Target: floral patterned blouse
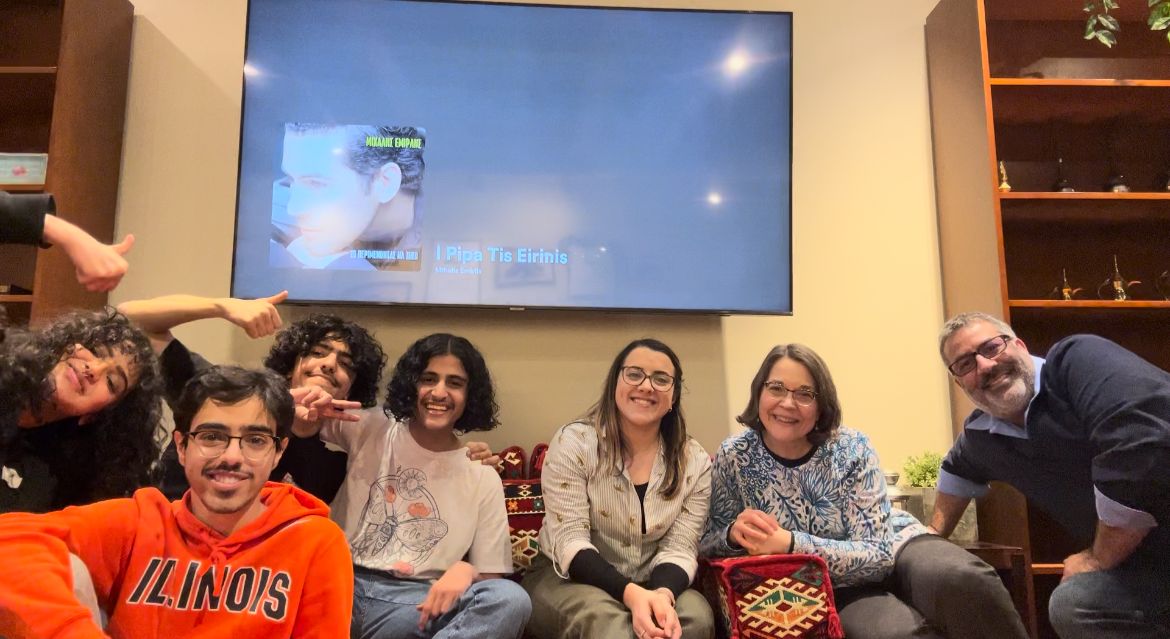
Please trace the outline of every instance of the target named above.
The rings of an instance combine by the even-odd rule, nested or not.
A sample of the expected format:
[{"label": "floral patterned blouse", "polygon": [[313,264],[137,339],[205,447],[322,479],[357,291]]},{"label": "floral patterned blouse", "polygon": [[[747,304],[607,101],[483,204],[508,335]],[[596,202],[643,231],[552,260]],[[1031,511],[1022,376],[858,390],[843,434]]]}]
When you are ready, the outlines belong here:
[{"label": "floral patterned blouse", "polygon": [[731,556],[747,554],[745,550],[728,543],[727,530],[741,511],[751,508],[772,514],[784,528],[794,533],[794,553],[816,554],[826,561],[834,586],[841,587],[882,581],[891,571],[896,550],[910,538],[927,533],[927,529],[909,514],[891,507],[886,495],[884,478],[876,454],[865,434],[842,426],[831,439],[817,448],[806,462],[795,467],[786,467],[767,450],[759,434],[751,429],[725,440],[714,462],[709,515],[700,547],[703,556]]}]

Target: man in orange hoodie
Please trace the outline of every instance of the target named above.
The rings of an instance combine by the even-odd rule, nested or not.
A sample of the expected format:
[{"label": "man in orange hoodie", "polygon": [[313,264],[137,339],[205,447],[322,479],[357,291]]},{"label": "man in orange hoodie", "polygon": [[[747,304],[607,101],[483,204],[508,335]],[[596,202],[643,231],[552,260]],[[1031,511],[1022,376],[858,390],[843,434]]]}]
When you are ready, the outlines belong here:
[{"label": "man in orange hoodie", "polygon": [[[186,387],[176,407],[174,439],[191,488],[180,501],[168,502],[156,488],[139,489],[131,498],[111,500],[42,515],[14,514],[0,516],[0,635],[9,639],[42,639],[106,637],[134,639],[225,638],[336,638],[348,636],[354,577],[346,540],[322,501],[293,486],[266,482],[287,441],[295,409],[286,382],[274,373],[215,366],[196,375]],[[79,557],[91,573],[98,602],[109,617],[104,632],[72,591],[70,553]]]}]

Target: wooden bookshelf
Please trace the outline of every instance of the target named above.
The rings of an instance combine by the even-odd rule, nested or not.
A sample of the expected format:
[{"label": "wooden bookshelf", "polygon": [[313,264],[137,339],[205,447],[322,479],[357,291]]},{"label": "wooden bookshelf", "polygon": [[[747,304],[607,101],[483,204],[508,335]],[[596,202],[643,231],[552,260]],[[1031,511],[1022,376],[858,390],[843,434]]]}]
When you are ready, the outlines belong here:
[{"label": "wooden bookshelf", "polygon": [[[39,0],[0,4],[0,94],[15,98],[0,100],[0,152],[49,154],[45,184],[0,184],[2,190],[20,193],[53,193],[59,215],[106,243],[113,239],[126,104],[133,8],[127,0]],[[88,292],[76,282],[74,269],[62,251],[2,245],[0,249],[0,283],[15,284],[33,292],[29,295],[0,295],[0,301],[11,321],[38,323],[70,308],[98,308],[107,302],[106,294]]]},{"label": "wooden bookshelf", "polygon": [[[1170,189],[1170,48],[1163,32],[1150,32],[1145,23],[1148,10],[1144,3],[1126,3],[1112,14],[1122,22],[1118,44],[1111,49],[1083,39],[1085,13],[1068,0],[941,0],[927,19],[926,34],[945,312],[948,317],[970,309],[997,313],[1009,321],[1034,353],[1041,355],[1057,340],[1073,333],[1096,333],[1111,339],[1170,371],[1170,353],[1165,336],[1170,320],[1170,303],[1154,284],[1170,270]],[[1046,621],[1047,597],[1061,573],[1063,557],[1078,551],[1053,521],[1009,487],[997,484],[978,507],[981,540],[1023,548],[1032,565],[1040,637],[1055,636]],[[1139,281],[1130,300],[1101,299],[1114,255],[1125,278]],[[956,435],[972,405],[952,386],[952,414]],[[1062,281],[1062,270],[1081,292],[1073,301],[1056,300],[1053,291]],[[1123,174],[1130,192],[1109,192],[1109,179]],[[1011,190],[999,191],[998,163],[1005,165]],[[1055,192],[1061,176],[1075,192]]]}]

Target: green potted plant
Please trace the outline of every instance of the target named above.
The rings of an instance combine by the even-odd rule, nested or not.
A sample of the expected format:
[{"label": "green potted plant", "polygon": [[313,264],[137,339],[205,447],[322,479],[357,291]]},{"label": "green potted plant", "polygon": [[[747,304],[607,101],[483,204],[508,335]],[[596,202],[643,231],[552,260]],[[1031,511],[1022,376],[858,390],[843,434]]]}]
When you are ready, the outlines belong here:
[{"label": "green potted plant", "polygon": [[908,458],[903,468],[904,475],[907,483],[910,487],[924,488],[928,487],[932,488],[937,485],[938,475],[942,460],[941,455],[930,450],[920,455]]},{"label": "green potted plant", "polygon": [[[1115,0],[1084,0],[1083,11],[1088,14],[1084,36],[1086,40],[1095,39],[1110,49],[1117,41],[1117,33],[1121,28],[1120,22],[1109,12],[1120,7]],[[1149,28],[1154,31],[1167,31],[1167,39],[1170,39],[1170,0],[1147,0],[1150,11],[1147,21]]]},{"label": "green potted plant", "polygon": [[[903,467],[903,475],[911,490],[905,491],[914,495],[909,511],[925,524],[929,524],[934,508],[936,489],[943,456],[933,451],[927,451],[919,455],[909,457]],[[951,535],[951,539],[958,542],[975,542],[978,537],[975,503],[973,501],[966,510]]]}]

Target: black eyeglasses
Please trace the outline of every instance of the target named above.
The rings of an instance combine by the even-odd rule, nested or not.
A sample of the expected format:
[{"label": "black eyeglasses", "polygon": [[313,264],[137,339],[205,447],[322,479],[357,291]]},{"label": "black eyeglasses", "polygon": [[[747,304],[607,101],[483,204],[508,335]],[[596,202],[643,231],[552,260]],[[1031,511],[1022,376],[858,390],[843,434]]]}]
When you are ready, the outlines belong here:
[{"label": "black eyeglasses", "polygon": [[948,365],[949,372],[956,377],[962,377],[977,368],[976,354],[988,360],[995,359],[1005,351],[1013,337],[1001,334],[984,342],[977,347],[974,352],[961,356]]},{"label": "black eyeglasses", "polygon": [[661,371],[657,371],[649,374],[640,367],[632,366],[621,367],[621,375],[623,380],[627,383],[633,386],[638,386],[648,378],[653,389],[664,392],[671,390],[675,382],[675,378],[667,373]]},{"label": "black eyeglasses", "polygon": [[806,407],[814,404],[817,396],[816,392],[805,388],[789,389],[781,382],[776,380],[765,382],[764,388],[767,392],[779,401],[783,401],[788,395],[792,395],[794,403]]},{"label": "black eyeglasses", "polygon": [[232,440],[239,440],[242,455],[251,461],[259,461],[274,449],[279,439],[273,435],[261,433],[251,433],[240,436],[231,436],[226,433],[218,431],[205,430],[190,433],[189,437],[194,440],[197,446],[205,457],[212,458],[222,455],[228,448]]}]

